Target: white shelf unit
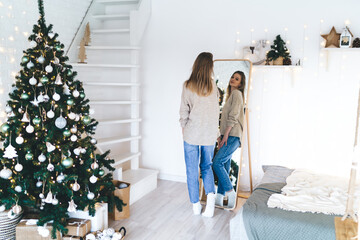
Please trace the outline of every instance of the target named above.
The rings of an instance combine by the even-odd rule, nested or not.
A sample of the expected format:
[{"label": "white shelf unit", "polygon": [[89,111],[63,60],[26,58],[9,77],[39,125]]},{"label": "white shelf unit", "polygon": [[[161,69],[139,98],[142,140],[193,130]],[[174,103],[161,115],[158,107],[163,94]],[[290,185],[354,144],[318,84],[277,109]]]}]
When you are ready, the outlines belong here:
[{"label": "white shelf unit", "polygon": [[[139,45],[146,23],[150,17],[151,5],[151,0],[94,0],[74,41],[76,42],[71,50],[72,63],[70,63],[79,74],[79,79],[84,83],[85,93],[90,102],[91,108],[95,110],[94,117],[99,123],[95,136],[97,140],[97,147],[100,152],[111,150],[110,157],[116,161],[113,165],[116,169],[114,173],[114,179],[130,182],[130,205],[157,187],[157,170],[144,169],[139,167],[139,163],[141,154],[140,149],[141,134],[140,129],[140,94],[139,69],[139,56],[141,48]],[[88,21],[90,25],[91,41],[90,46],[86,46],[87,63],[77,63],[77,55],[85,27]]]}]

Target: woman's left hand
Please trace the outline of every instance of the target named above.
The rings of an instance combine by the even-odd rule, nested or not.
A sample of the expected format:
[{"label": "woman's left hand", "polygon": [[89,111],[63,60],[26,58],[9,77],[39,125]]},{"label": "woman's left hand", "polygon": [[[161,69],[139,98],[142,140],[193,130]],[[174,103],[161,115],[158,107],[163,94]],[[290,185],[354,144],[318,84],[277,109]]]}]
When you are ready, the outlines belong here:
[{"label": "woman's left hand", "polygon": [[224,135],[222,138],[221,142],[219,144],[219,149],[225,144],[226,147],[227,145],[228,135]]}]

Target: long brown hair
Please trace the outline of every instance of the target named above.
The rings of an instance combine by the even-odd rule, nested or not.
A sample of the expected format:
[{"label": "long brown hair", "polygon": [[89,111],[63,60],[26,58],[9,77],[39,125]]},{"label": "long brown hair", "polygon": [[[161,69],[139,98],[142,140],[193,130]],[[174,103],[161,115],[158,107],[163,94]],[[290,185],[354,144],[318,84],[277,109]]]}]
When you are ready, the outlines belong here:
[{"label": "long brown hair", "polygon": [[[243,100],[244,102],[244,90],[246,85],[246,81],[245,81],[246,79],[245,74],[241,71],[237,71],[233,73],[231,77],[232,78],[235,74],[239,74],[241,77],[241,81],[239,86],[238,89],[242,94]],[[230,81],[229,82],[226,93],[227,93],[226,97],[226,101],[228,100],[231,94],[231,90]]]},{"label": "long brown hair", "polygon": [[212,53],[207,52],[203,52],[198,55],[193,65],[192,72],[189,79],[185,82],[185,87],[196,93],[200,96],[208,96],[212,93],[213,89],[212,77],[213,69],[213,57]]}]

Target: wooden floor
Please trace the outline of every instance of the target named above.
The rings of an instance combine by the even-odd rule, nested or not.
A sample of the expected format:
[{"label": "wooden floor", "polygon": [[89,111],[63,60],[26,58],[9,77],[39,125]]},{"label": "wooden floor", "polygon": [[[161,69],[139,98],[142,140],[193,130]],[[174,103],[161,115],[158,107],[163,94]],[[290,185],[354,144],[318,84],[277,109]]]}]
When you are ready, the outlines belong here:
[{"label": "wooden floor", "polygon": [[162,180],[158,180],[158,188],[130,206],[130,218],[119,221],[115,221],[109,220],[109,226],[117,230],[123,225],[127,231],[126,240],[209,240],[223,240],[230,239],[229,232],[229,222],[239,209],[245,200],[239,198],[237,207],[234,211],[230,211],[216,208],[215,213],[213,218],[205,218],[201,216],[194,216],[192,212],[192,206],[189,200],[186,183],[182,183]]}]

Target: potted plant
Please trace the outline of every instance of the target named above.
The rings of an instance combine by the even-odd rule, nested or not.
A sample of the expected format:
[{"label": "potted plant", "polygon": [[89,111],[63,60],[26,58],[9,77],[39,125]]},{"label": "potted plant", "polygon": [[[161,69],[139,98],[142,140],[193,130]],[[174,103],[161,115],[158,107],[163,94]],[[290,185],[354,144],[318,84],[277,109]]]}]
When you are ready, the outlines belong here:
[{"label": "potted plant", "polygon": [[290,65],[291,63],[290,57],[290,53],[285,43],[279,34],[278,34],[273,42],[273,45],[271,45],[271,49],[267,54],[266,56],[268,61],[273,61],[273,65],[283,65],[285,60],[287,64],[288,63],[290,59]]}]

